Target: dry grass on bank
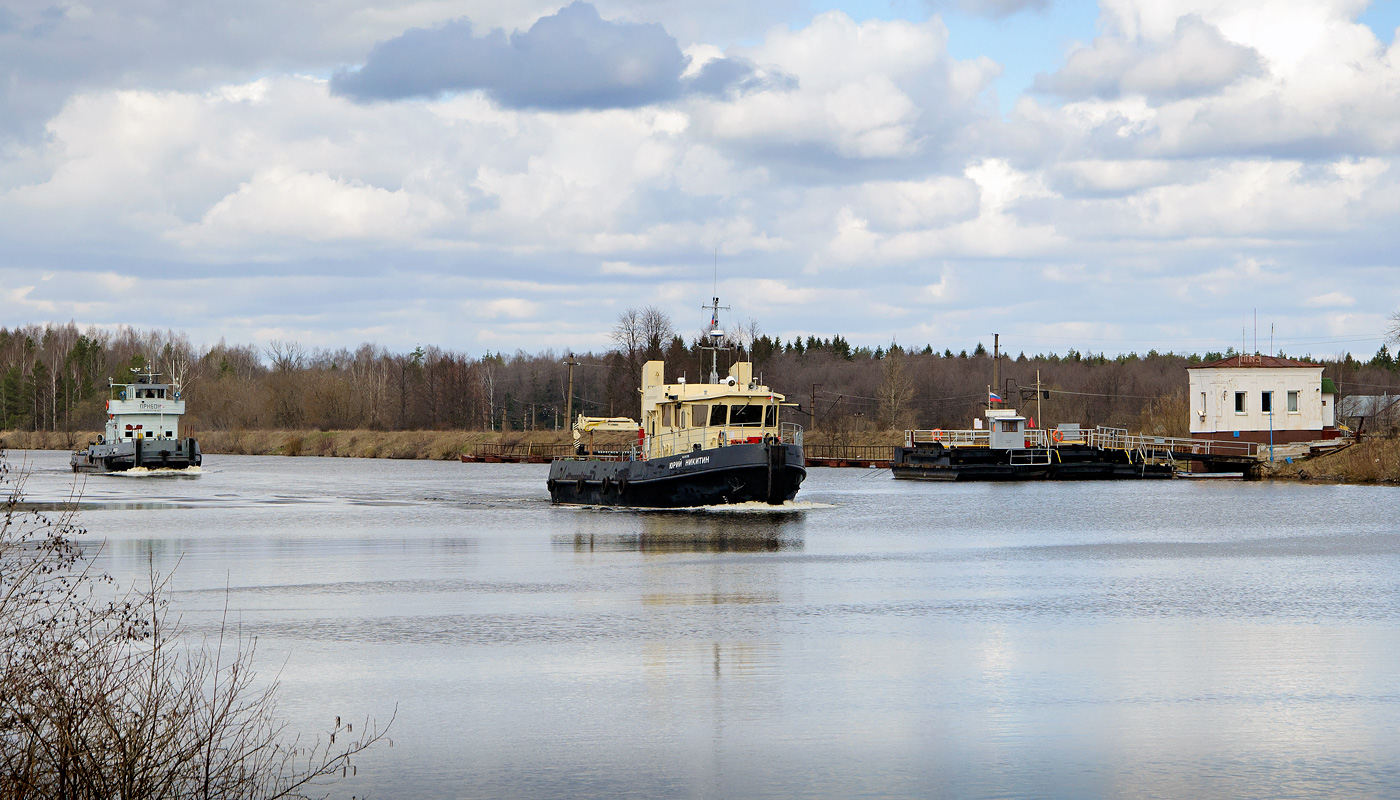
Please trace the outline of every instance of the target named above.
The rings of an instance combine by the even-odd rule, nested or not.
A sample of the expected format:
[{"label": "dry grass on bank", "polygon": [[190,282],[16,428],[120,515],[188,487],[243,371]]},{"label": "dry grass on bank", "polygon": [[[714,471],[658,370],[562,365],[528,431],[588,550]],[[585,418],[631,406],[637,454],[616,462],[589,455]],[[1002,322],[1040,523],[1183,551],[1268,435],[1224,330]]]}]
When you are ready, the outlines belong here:
[{"label": "dry grass on bank", "polygon": [[[356,430],[340,431],[231,430],[191,432],[199,441],[202,452],[206,454],[227,454],[350,457],[451,460],[478,444],[550,444],[568,441],[566,433],[547,432],[387,431]],[[97,432],[56,432],[0,431],[0,447],[15,450],[71,450],[85,445],[97,437]]]},{"label": "dry grass on bank", "polygon": [[1400,439],[1374,438],[1365,440],[1333,453],[1297,461],[1291,465],[1278,465],[1270,477],[1295,478],[1307,480],[1340,481],[1350,483],[1400,483]]},{"label": "dry grass on bank", "polygon": [[[540,445],[565,444],[573,441],[567,432],[395,431],[351,430],[344,431],[284,430],[193,431],[204,454],[272,455],[451,460],[479,445]],[[15,450],[70,450],[79,448],[96,439],[98,432],[11,431],[0,432],[0,447]],[[903,442],[903,431],[816,431],[805,434],[808,444],[895,445]],[[631,436],[618,434],[599,434],[609,443],[620,443]]]},{"label": "dry grass on bank", "polygon": [[73,450],[95,440],[98,435],[96,431],[63,432],[59,431],[25,431],[9,430],[0,432],[0,449],[13,450]]},{"label": "dry grass on bank", "polygon": [[207,454],[237,454],[408,459],[453,460],[480,444],[549,444],[565,442],[565,435],[553,432],[505,433],[459,431],[247,431],[205,431],[198,435],[202,451]]}]

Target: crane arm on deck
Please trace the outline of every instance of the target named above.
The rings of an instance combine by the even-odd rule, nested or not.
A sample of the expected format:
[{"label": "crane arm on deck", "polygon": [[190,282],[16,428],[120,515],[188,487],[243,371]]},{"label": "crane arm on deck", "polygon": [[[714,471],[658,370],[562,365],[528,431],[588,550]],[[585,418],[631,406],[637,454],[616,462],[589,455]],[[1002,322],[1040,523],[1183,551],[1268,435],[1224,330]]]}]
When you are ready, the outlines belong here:
[{"label": "crane arm on deck", "polygon": [[573,427],[574,438],[578,440],[583,432],[591,433],[595,431],[622,431],[635,432],[641,427],[639,423],[629,418],[617,417],[590,417],[579,415]]}]

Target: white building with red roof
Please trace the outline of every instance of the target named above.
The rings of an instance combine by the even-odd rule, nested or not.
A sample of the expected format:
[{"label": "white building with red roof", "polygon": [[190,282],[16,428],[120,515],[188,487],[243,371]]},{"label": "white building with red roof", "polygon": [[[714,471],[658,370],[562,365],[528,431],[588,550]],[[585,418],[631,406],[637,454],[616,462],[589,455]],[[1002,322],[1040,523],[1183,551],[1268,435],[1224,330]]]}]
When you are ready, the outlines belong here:
[{"label": "white building with red roof", "polygon": [[1194,438],[1280,444],[1335,438],[1340,435],[1336,425],[1336,389],[1331,380],[1323,377],[1322,365],[1285,358],[1255,354],[1236,356],[1188,367],[1190,400],[1190,430]]}]

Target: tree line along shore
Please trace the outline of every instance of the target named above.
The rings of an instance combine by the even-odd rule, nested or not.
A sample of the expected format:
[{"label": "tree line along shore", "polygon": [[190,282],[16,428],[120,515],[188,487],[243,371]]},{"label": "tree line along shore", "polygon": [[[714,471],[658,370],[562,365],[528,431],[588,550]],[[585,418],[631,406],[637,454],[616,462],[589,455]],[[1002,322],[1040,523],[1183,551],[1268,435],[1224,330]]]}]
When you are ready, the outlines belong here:
[{"label": "tree line along shore", "polygon": [[[611,347],[600,352],[486,353],[476,356],[426,345],[400,353],[368,342],[355,349],[308,349],[294,343],[194,345],[183,333],[163,331],[81,329],[73,324],[0,328],[0,430],[9,446],[67,447],[85,443],[104,425],[108,378],[126,380],[134,369],[154,369],[182,388],[187,407],[181,430],[198,438],[205,452],[450,458],[481,444],[567,443],[567,408],[575,414],[636,417],[642,364],[664,359],[668,379],[703,380],[710,370],[709,354],[700,349],[704,331],[683,334],[655,307],[623,312],[612,330]],[[752,320],[730,328],[718,370],[739,357],[753,361],[756,376],[792,403],[784,418],[805,426],[809,443],[895,444],[904,428],[970,428],[993,388],[1044,428],[1062,422],[1119,427],[1153,435],[1188,436],[1187,367],[1236,352],[1109,354],[1078,352],[1028,354],[1012,337],[1002,337],[1001,386],[991,387],[993,354],[981,344],[969,350],[899,344],[854,346],[842,336],[770,337]],[[1317,362],[1344,395],[1394,393],[1400,388],[1400,364],[1384,346],[1371,358],[1291,356]]]}]

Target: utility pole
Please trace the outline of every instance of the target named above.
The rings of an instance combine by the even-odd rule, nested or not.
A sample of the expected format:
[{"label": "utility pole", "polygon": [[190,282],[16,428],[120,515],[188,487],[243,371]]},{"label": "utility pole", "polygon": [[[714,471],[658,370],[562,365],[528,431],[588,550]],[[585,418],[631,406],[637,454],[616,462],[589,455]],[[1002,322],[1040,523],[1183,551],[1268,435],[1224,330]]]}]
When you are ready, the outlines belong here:
[{"label": "utility pole", "polygon": [[1037,409],[1037,419],[1042,430],[1045,426],[1043,414],[1041,407],[1041,400],[1043,393],[1041,382],[1040,371],[1038,368],[1037,373],[1036,389]]},{"label": "utility pole", "polygon": [[817,410],[815,396],[817,388],[823,384],[813,383],[811,390],[811,426],[814,431],[817,427]]},{"label": "utility pole", "polygon": [[994,333],[994,349],[993,378],[992,385],[997,388],[1005,391],[1001,384],[1000,379],[999,339],[999,334]]},{"label": "utility pole", "polygon": [[568,391],[566,403],[566,417],[565,421],[567,426],[572,427],[573,423],[572,410],[573,388],[573,375],[574,367],[579,365],[572,353],[569,353],[568,359],[563,362],[568,366]]}]

